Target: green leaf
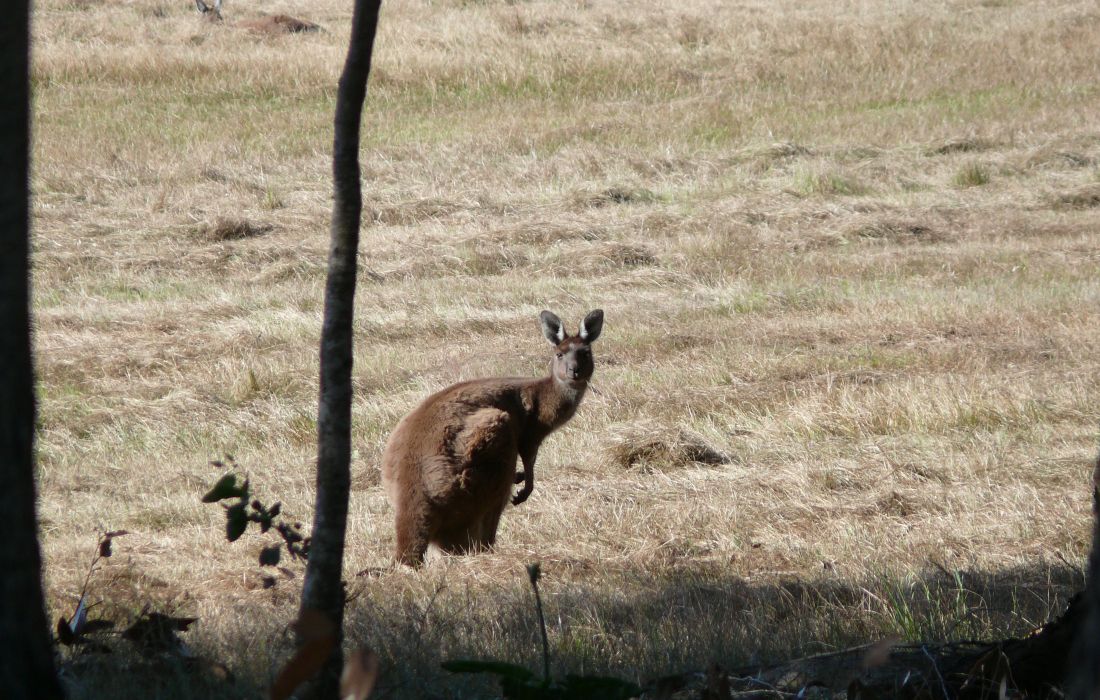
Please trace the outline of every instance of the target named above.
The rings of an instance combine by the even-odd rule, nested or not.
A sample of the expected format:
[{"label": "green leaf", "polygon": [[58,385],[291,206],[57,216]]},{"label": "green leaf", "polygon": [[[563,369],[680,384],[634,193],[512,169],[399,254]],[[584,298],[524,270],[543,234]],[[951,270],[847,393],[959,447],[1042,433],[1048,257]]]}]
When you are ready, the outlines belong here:
[{"label": "green leaf", "polygon": [[530,581],[534,586],[539,581],[541,574],[540,563],[535,562],[526,566]]},{"label": "green leaf", "polygon": [[207,503],[213,503],[226,499],[236,497],[244,497],[247,492],[247,480],[242,488],[236,484],[236,474],[230,473],[223,476],[214,486],[209,492],[202,497],[202,502]]},{"label": "green leaf", "polygon": [[73,632],[67,620],[63,617],[59,617],[56,629],[58,641],[67,646],[73,645],[77,641],[77,637]]},{"label": "green leaf", "polygon": [[226,509],[227,520],[226,529],[226,535],[229,542],[234,542],[242,535],[247,527],[248,519],[245,509],[245,503],[239,503]]},{"label": "green leaf", "polygon": [[516,681],[527,681],[535,676],[528,668],[506,662],[494,661],[462,660],[451,660],[441,663],[442,669],[455,673],[490,673],[498,676]]},{"label": "green leaf", "polygon": [[273,545],[268,547],[264,547],[259,554],[259,564],[262,566],[275,566],[279,563],[281,555],[281,545]]}]

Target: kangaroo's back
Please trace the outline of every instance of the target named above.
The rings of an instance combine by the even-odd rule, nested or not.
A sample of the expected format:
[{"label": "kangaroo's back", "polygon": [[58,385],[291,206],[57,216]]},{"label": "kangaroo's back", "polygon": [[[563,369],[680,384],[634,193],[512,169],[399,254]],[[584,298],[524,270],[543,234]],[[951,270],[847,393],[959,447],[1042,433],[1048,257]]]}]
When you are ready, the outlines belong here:
[{"label": "kangaroo's back", "polygon": [[[400,421],[388,440],[382,459],[382,482],[395,511],[397,561],[416,566],[421,563],[429,544],[447,552],[464,552],[493,546],[499,519],[509,499],[513,484],[523,482],[525,487],[511,500],[517,505],[527,499],[533,488],[533,466],[541,440],[570,419],[583,397],[593,370],[590,345],[602,330],[602,311],[593,311],[585,319],[577,336],[568,336],[556,315],[544,311],[541,316],[543,332],[555,349],[550,376],[542,378],[489,378],[458,383],[431,395]],[[516,460],[523,460],[523,472],[516,474]]]}]

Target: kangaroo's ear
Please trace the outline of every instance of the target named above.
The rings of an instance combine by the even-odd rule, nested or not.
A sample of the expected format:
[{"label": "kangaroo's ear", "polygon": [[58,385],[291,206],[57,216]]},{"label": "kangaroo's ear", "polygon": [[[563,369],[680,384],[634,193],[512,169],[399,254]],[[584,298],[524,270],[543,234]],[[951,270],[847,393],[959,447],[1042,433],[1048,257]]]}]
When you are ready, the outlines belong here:
[{"label": "kangaroo's ear", "polygon": [[603,311],[599,309],[590,312],[584,319],[581,324],[579,334],[581,339],[588,343],[595,341],[599,336],[602,330],[603,322]]},{"label": "kangaroo's ear", "polygon": [[548,342],[555,347],[565,339],[565,330],[560,318],[550,311],[545,310],[540,313],[540,319],[543,333]]}]

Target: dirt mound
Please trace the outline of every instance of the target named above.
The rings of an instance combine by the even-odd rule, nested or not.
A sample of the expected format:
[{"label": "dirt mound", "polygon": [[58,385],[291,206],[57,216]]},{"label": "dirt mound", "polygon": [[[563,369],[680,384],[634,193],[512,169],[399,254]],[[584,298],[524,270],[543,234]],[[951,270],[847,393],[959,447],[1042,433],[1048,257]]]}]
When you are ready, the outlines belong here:
[{"label": "dirt mound", "polygon": [[266,223],[256,223],[243,219],[218,217],[213,223],[205,223],[199,226],[198,233],[201,237],[217,242],[245,239],[259,237],[273,230],[274,226]]},{"label": "dirt mound", "polygon": [[732,463],[734,459],[728,454],[709,444],[703,436],[685,428],[664,426],[650,420],[625,426],[615,435],[606,451],[606,459],[614,465],[626,469],[649,471],[666,471],[700,464],[714,466]]}]

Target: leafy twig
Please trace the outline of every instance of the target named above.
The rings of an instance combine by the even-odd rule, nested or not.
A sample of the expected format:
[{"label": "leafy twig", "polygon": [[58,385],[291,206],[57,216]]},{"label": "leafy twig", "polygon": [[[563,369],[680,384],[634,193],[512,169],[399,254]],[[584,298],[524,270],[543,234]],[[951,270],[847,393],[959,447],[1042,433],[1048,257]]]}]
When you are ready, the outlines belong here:
[{"label": "leafy twig", "polygon": [[[311,538],[302,535],[300,522],[289,523],[281,517],[281,502],[276,502],[268,508],[257,498],[250,498],[250,482],[248,478],[242,478],[234,471],[236,464],[232,456],[227,456],[225,462],[213,460],[212,465],[218,467],[228,467],[231,471],[223,475],[202,498],[203,503],[219,503],[223,501],[236,501],[221,504],[226,512],[226,539],[232,543],[242,536],[250,523],[259,524],[261,534],[273,529],[280,535],[292,559],[308,559]],[[281,558],[281,546],[274,545],[263,548],[259,555],[260,566],[277,566]]]},{"label": "leafy twig", "polygon": [[540,627],[543,650],[544,682],[550,684],[549,652],[548,639],[544,617],[543,609],[537,583],[541,575],[540,563],[536,562],[527,566],[528,575],[535,595],[537,613]]},{"label": "leafy twig", "polygon": [[94,555],[83,583],[76,609],[71,617],[67,619],[63,617],[59,618],[56,629],[58,641],[67,646],[86,643],[85,635],[113,627],[113,622],[106,620],[88,620],[87,616],[90,608],[86,603],[86,596],[91,577],[99,561],[112,556],[112,544],[113,538],[129,534],[126,530],[105,531],[100,535]]}]

